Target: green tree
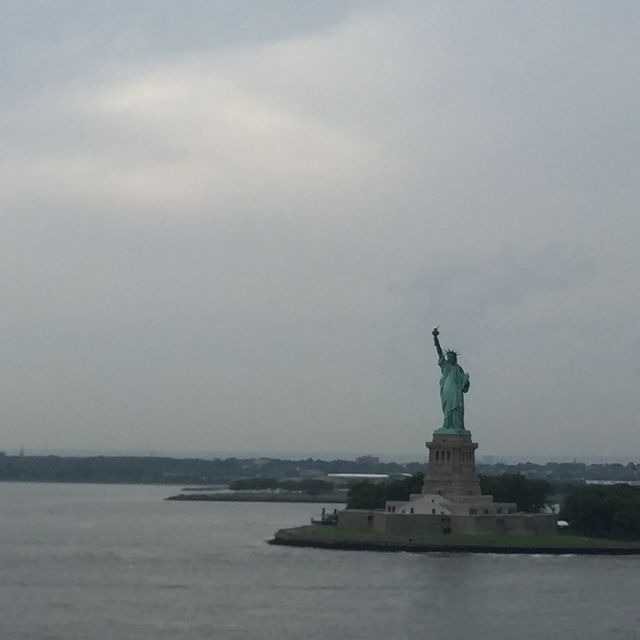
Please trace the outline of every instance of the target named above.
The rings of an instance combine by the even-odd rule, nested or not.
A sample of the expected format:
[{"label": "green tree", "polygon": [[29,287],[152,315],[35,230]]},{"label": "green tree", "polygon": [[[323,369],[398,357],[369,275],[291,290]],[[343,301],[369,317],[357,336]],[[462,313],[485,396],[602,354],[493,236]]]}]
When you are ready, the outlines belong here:
[{"label": "green tree", "polygon": [[593,485],[588,485],[577,488],[565,498],[560,516],[568,522],[572,530],[585,535],[599,537],[629,539],[635,539],[640,538],[640,488],[622,484],[613,486]]},{"label": "green tree", "polygon": [[530,479],[520,474],[504,474],[497,476],[480,475],[481,493],[492,495],[497,502],[516,502],[518,510],[527,512],[538,511],[544,504],[546,497],[551,491],[551,484],[545,480],[537,479]]},{"label": "green tree", "polygon": [[347,498],[347,508],[374,509],[383,508],[387,500],[397,501],[408,500],[411,493],[421,493],[424,475],[421,471],[411,476],[396,480],[389,480],[375,484],[366,480],[355,483],[350,487]]}]

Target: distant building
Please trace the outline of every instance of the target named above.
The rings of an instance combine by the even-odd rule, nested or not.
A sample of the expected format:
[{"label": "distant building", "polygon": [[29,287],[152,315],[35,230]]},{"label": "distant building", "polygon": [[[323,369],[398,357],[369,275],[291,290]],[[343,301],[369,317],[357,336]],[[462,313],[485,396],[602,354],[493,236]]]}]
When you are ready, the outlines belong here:
[{"label": "distant building", "polygon": [[329,480],[348,481],[364,480],[376,482],[386,480],[390,478],[390,474],[376,473],[330,473],[326,475]]}]

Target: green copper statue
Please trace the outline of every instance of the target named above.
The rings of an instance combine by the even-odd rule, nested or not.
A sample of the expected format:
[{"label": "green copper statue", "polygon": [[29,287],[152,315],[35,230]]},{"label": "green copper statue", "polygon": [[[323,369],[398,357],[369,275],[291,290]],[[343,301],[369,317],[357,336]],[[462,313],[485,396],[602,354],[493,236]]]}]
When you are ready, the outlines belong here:
[{"label": "green copper statue", "polygon": [[438,340],[439,330],[436,326],[432,332],[438,357],[438,364],[442,373],[440,381],[440,393],[442,408],[444,416],[444,424],[436,433],[463,434],[469,434],[464,425],[464,403],[463,394],[469,390],[470,384],[470,377],[457,362],[457,352],[448,349],[445,356]]}]

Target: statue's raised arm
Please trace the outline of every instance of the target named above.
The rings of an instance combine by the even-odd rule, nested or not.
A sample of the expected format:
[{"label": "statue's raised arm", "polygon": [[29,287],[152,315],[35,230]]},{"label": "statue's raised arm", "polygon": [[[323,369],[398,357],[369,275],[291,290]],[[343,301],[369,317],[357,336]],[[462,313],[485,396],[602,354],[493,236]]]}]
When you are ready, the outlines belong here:
[{"label": "statue's raised arm", "polygon": [[432,333],[434,341],[434,343],[438,356],[439,360],[443,358],[444,357],[439,340],[438,335],[439,337],[439,327],[437,326],[433,328]]}]

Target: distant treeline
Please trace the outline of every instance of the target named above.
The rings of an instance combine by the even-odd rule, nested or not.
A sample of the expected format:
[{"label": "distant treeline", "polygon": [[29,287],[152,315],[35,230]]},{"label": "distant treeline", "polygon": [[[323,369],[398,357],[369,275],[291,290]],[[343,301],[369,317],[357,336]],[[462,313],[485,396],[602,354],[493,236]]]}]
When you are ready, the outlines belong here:
[{"label": "distant treeline", "polygon": [[640,481],[640,464],[629,463],[625,465],[619,463],[589,464],[578,462],[549,462],[544,464],[527,463],[507,464],[502,463],[488,464],[477,464],[477,470],[479,474],[489,475],[518,474],[533,478],[539,478],[548,480],[555,484],[564,482],[574,486],[590,480],[605,481]]},{"label": "distant treeline", "polygon": [[[273,458],[231,458],[210,460],[144,456],[101,456],[83,457],[61,456],[16,456],[0,454],[0,480],[11,481],[138,483],[189,484],[228,484],[241,478],[257,478],[262,477],[278,479],[311,478],[334,473],[353,473],[414,474],[425,470],[425,463],[415,462],[407,463],[383,462],[372,456],[364,456],[355,460],[323,460],[310,458],[298,460],[289,460]],[[588,480],[626,481],[640,479],[640,466],[616,464],[548,463],[543,465],[526,463],[517,465],[494,464],[477,464],[478,473],[487,476],[519,474],[529,478],[537,478],[551,483],[551,493],[566,493]]]},{"label": "distant treeline", "polygon": [[79,482],[187,484],[199,485],[218,484],[228,484],[241,478],[258,478],[263,477],[277,479],[302,478],[314,478],[332,473],[386,473],[391,474],[414,473],[424,467],[419,462],[404,464],[391,462],[386,463],[367,456],[356,460],[337,460],[327,461],[318,459],[290,460],[266,458],[253,458],[249,459],[231,458],[210,460],[144,456],[104,456],[82,457],[56,456],[13,456],[0,454],[0,481]]}]

